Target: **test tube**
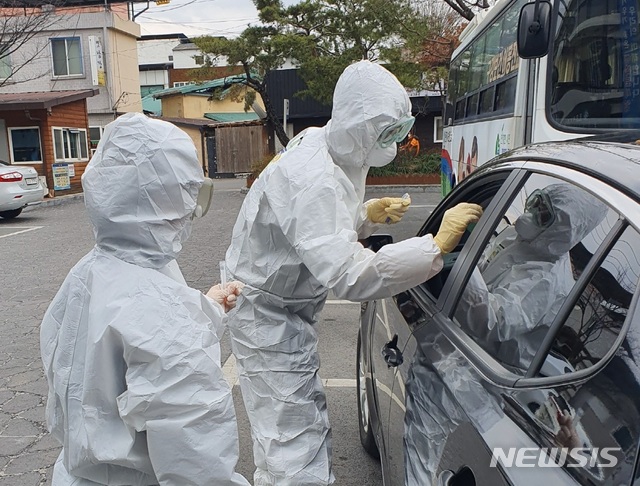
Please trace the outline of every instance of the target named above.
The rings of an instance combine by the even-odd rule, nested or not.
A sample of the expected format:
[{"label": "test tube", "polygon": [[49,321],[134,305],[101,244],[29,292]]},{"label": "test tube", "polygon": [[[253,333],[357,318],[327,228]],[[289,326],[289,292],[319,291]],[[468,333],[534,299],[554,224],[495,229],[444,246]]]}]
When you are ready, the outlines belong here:
[{"label": "test tube", "polygon": [[224,260],[219,262],[220,274],[220,280],[221,286],[224,290],[226,288],[227,282],[226,267],[225,262]]},{"label": "test tube", "polygon": [[[410,199],[410,197],[409,193],[405,193],[402,197],[403,201],[404,199],[405,201]],[[386,224],[390,224],[391,222],[391,218],[387,217],[385,221]]]}]

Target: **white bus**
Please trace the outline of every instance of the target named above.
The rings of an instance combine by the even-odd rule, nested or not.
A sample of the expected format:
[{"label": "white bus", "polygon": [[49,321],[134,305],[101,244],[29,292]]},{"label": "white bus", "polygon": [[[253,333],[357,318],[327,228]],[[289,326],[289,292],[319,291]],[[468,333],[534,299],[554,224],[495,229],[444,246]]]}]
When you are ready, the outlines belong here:
[{"label": "white bus", "polygon": [[[498,0],[495,6],[480,13],[461,34],[461,44],[452,57],[444,121],[442,161],[443,195],[481,164],[506,151],[533,142],[560,140],[607,132],[640,128],[640,47],[639,16],[640,0],[566,0],[538,1],[536,6],[532,0]],[[542,28],[538,40],[544,49],[524,60],[519,56],[518,37],[522,48],[528,25],[519,26],[521,9],[523,13],[523,24],[530,24],[532,12],[540,13]]]}]

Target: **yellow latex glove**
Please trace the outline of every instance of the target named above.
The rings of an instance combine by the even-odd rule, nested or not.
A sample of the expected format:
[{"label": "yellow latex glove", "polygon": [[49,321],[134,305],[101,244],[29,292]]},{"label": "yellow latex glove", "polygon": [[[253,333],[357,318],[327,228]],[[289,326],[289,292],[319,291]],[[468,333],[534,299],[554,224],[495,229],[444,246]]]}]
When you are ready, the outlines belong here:
[{"label": "yellow latex glove", "polygon": [[411,201],[411,197],[407,194],[401,198],[386,197],[378,199],[372,199],[366,202],[367,218],[372,222],[378,224],[393,224],[399,222],[409,208]]},{"label": "yellow latex glove", "polygon": [[443,254],[448,253],[455,249],[469,224],[476,223],[482,215],[483,210],[480,205],[469,203],[461,203],[446,211],[445,212],[438,232],[434,238],[434,241]]}]

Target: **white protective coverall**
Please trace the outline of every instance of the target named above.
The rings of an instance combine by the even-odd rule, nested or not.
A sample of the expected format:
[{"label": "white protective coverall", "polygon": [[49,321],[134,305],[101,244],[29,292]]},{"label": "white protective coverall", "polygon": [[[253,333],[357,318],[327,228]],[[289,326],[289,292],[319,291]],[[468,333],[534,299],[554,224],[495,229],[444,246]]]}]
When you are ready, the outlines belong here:
[{"label": "white protective coverall", "polygon": [[370,164],[383,165],[393,161],[397,148],[396,143],[381,151],[376,141],[385,128],[410,114],[411,106],[406,91],[394,76],[381,67],[366,60],[350,65],[342,74],[335,88],[332,118],[325,127],[308,129],[293,140],[279,159],[268,166],[255,182],[246,197],[237,220],[226,256],[227,268],[232,277],[246,284],[229,323],[244,401],[251,423],[254,442],[255,485],[323,485],[332,483],[330,430],[324,391],[318,374],[319,362],[314,324],[331,288],[338,298],[356,301],[389,297],[423,282],[442,270],[442,256],[431,235],[413,238],[383,247],[376,253],[364,248],[357,240],[368,236],[375,228],[365,220],[366,212],[363,202],[366,175]]},{"label": "white protective coverall", "polygon": [[475,269],[461,299],[456,316],[461,325],[472,334],[483,348],[506,364],[526,369],[531,362],[551,324],[575,282],[571,266],[569,251],[601,223],[606,215],[607,207],[585,191],[568,184],[561,183],[548,186],[540,192],[546,193],[555,213],[555,219],[546,229],[538,228],[527,211],[512,226],[503,231],[511,232],[509,237],[501,239],[501,248],[491,248],[484,253],[491,256]]},{"label": "white protective coverall", "polygon": [[82,177],[87,210],[95,231],[96,246],[72,268],[46,313],[41,327],[41,353],[49,387],[46,415],[50,432],[64,446],[53,472],[53,486],[126,485],[218,486],[250,484],[234,470],[238,457],[237,427],[231,392],[221,370],[218,334],[222,332],[223,310],[218,304],[186,285],[175,259],[188,236],[203,176],[192,140],[176,126],[137,114],[126,114],[107,126],[98,148]]}]

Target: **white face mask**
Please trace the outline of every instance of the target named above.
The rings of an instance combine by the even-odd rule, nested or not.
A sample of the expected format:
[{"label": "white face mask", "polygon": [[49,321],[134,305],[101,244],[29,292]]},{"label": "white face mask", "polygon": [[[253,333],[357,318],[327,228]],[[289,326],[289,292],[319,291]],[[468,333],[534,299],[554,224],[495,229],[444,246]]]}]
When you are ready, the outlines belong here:
[{"label": "white face mask", "polygon": [[544,231],[544,229],[537,225],[534,215],[530,213],[524,212],[515,222],[515,229],[519,236],[525,241],[532,241]]},{"label": "white face mask", "polygon": [[369,153],[366,160],[366,165],[373,167],[381,167],[387,165],[393,161],[397,154],[397,144],[393,142],[393,144],[385,148],[381,148],[377,143],[374,147]]}]

